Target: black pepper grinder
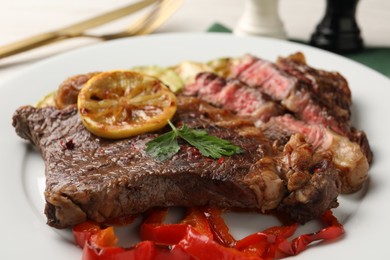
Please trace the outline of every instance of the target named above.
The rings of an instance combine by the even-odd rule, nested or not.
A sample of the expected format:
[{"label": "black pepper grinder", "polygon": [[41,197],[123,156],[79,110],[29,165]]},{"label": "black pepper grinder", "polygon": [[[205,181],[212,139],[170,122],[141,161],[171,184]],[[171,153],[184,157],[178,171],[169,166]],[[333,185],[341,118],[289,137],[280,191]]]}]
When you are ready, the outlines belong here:
[{"label": "black pepper grinder", "polygon": [[311,35],[310,43],[311,45],[337,53],[348,53],[357,52],[363,49],[363,41],[360,34],[360,30],[356,21],[356,10],[359,0],[327,0],[327,3],[325,15],[321,22],[317,26],[315,32]]}]

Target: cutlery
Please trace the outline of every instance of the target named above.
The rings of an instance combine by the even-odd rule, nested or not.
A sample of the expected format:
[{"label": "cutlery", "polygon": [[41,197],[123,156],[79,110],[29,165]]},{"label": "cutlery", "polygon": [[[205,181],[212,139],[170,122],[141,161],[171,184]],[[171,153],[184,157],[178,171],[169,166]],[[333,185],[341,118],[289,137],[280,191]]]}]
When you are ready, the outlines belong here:
[{"label": "cutlery", "polygon": [[103,40],[109,40],[137,35],[144,35],[149,34],[154,31],[162,25],[182,4],[182,0],[162,0],[157,8],[153,9],[151,12],[146,14],[135,21],[127,28],[121,32],[109,34],[99,34],[101,35],[93,34],[83,33],[78,36],[80,36],[100,39]]},{"label": "cutlery", "polygon": [[33,36],[23,40],[0,47],[0,58],[2,58],[16,54],[42,46],[48,44],[52,43],[59,40],[82,36],[85,30],[96,27],[120,18],[138,11],[157,2],[161,2],[161,0],[143,0],[104,14],[95,17],[60,29],[45,33]]}]

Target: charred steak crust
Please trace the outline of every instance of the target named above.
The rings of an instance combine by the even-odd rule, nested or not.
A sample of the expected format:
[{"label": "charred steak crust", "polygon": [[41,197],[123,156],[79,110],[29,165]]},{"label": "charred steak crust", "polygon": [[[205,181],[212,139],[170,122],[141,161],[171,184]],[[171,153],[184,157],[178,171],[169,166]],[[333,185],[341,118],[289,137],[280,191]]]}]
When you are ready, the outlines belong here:
[{"label": "charred steak crust", "polygon": [[308,183],[301,188],[290,193],[281,203],[278,208],[279,211],[286,213],[293,219],[300,223],[304,223],[314,218],[321,217],[324,211],[323,210],[327,208],[334,208],[338,206],[338,203],[336,199],[329,201],[322,198],[334,198],[338,196],[338,192],[340,188],[340,182],[336,182],[338,172],[331,167],[328,166],[329,161],[323,161],[323,170],[315,173]]},{"label": "charred steak crust", "polygon": [[[45,163],[46,187],[45,192],[46,206],[45,210],[49,225],[58,228],[65,228],[89,219],[104,222],[114,218],[140,213],[154,207],[183,206],[216,206],[226,208],[256,208],[265,211],[278,208],[298,221],[303,222],[316,217],[327,209],[337,205],[337,196],[339,192],[337,169],[330,163],[325,167],[311,170],[302,185],[294,190],[288,190],[286,186],[290,178],[295,178],[299,182],[299,174],[287,174],[280,165],[291,154],[284,154],[273,148],[271,142],[256,128],[250,122],[237,117],[224,110],[213,107],[199,99],[180,97],[178,111],[173,121],[178,125],[184,123],[194,128],[204,128],[211,134],[228,140],[242,148],[244,153],[216,160],[201,156],[197,150],[182,143],[180,152],[171,159],[163,162],[154,160],[145,153],[145,144],[160,133],[146,134],[122,140],[108,140],[96,137],[86,130],[81,122],[74,105],[61,110],[49,107],[38,109],[28,106],[18,108],[13,117],[13,124],[18,135],[32,142],[40,151]],[[300,188],[307,195],[305,200],[298,196]],[[287,168],[299,169],[292,162]],[[290,205],[300,205],[293,210]]]}]

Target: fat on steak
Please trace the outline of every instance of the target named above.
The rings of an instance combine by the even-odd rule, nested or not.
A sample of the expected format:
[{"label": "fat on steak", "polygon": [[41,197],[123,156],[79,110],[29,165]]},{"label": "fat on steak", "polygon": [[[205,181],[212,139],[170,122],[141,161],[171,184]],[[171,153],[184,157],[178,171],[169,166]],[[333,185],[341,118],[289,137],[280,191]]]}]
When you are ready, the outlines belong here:
[{"label": "fat on steak", "polygon": [[165,131],[141,135],[131,138],[119,140],[109,140],[97,137],[85,129],[77,113],[77,108],[73,105],[61,110],[52,107],[38,108],[27,106],[20,107],[13,115],[13,124],[18,135],[32,143],[40,152],[45,163],[46,187],[45,191],[47,223],[55,228],[65,228],[89,220],[105,222],[116,218],[144,212],[154,207],[182,206],[186,207],[211,206],[226,208],[257,209],[263,211],[276,210],[286,214],[296,221],[302,223],[321,216],[325,210],[338,206],[337,199],[341,186],[338,169],[333,164],[331,154],[315,150],[311,144],[307,143],[303,135],[298,133],[291,135],[285,140],[282,148],[256,128],[251,121],[232,114],[226,110],[217,108],[198,98],[179,96],[178,110],[173,120],[176,125],[186,124],[190,127],[207,130],[209,134],[228,140],[242,148],[243,153],[217,160],[204,157],[193,147],[180,142],[181,150],[172,159],[160,162],[145,154],[145,144]]}]

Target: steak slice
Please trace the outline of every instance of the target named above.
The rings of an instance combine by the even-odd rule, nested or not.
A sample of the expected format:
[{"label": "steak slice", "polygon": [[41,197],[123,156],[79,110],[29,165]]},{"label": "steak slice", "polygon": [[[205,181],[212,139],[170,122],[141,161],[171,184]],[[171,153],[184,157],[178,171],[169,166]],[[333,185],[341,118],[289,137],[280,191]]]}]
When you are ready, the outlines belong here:
[{"label": "steak slice", "polygon": [[216,106],[221,107],[230,111],[241,117],[244,117],[252,120],[257,126],[267,121],[274,116],[281,115],[287,111],[278,103],[272,100],[269,95],[262,92],[255,88],[249,86],[234,78],[226,79],[210,72],[204,72],[197,75],[194,83],[186,86],[182,94],[188,96],[195,96]]},{"label": "steak slice", "polygon": [[298,82],[299,90],[291,93],[286,100],[282,101],[297,117],[310,124],[320,124],[328,127],[338,134],[348,137],[350,140],[359,144],[369,163],[371,163],[373,156],[368,139],[365,133],[354,128],[350,123],[351,112],[350,108],[352,104],[351,93],[346,79],[340,73],[316,69],[307,65],[304,55],[301,53],[297,53],[284,58],[279,58],[276,63],[277,67],[288,74],[297,78]]},{"label": "steak slice", "polygon": [[[298,53],[285,58],[279,58],[276,64],[256,57],[249,58],[245,57],[241,58],[243,62],[235,64],[239,69],[231,69],[232,73],[231,77],[236,78],[248,85],[268,95],[275,101],[280,102],[289,111],[295,114],[296,117],[308,123],[318,123],[329,126],[335,131],[341,134],[346,134],[349,130],[351,95],[347,82],[339,73],[315,69],[307,65],[303,54]],[[249,64],[244,66],[240,63]]]},{"label": "steak slice", "polygon": [[359,190],[368,178],[368,169],[372,159],[372,152],[366,134],[350,125],[350,119],[351,93],[344,77],[338,73],[315,69],[307,65],[303,54],[298,53],[285,58],[279,58],[276,64],[250,55],[246,55],[232,62],[228,79],[209,72],[198,74],[194,82],[186,86],[182,94],[197,97],[210,103],[231,111],[237,115],[251,120],[260,128],[268,134],[268,138],[281,144],[281,150],[293,134],[301,133],[316,149],[332,152],[334,164],[341,170],[343,180],[342,193],[350,193]]},{"label": "steak slice", "polygon": [[[89,219],[99,222],[103,222],[116,218],[141,213],[154,207],[185,206],[215,206],[225,208],[238,208],[259,209],[263,211],[279,209],[302,223],[319,216],[327,209],[337,206],[337,198],[340,187],[339,173],[327,156],[315,153],[304,140],[295,138],[288,142],[284,151],[273,149],[269,140],[250,122],[234,116],[225,110],[218,109],[198,99],[180,97],[177,114],[173,120],[174,124],[179,125],[184,123],[193,128],[205,129],[212,135],[228,140],[244,149],[243,153],[216,160],[204,157],[193,147],[180,143],[181,149],[172,159],[164,161],[158,161],[145,154],[145,144],[167,130],[163,129],[160,133],[151,133],[120,140],[109,140],[97,137],[87,131],[81,122],[74,105],[61,110],[50,107],[37,109],[30,106],[21,107],[14,113],[13,124],[18,135],[30,141],[38,148],[45,162],[46,185],[45,192],[46,205],[45,210],[49,225],[58,228],[65,228]],[[286,183],[295,184],[288,187]]]},{"label": "steak slice", "polygon": [[245,55],[232,64],[230,70],[230,77],[235,78],[267,95],[275,102],[279,102],[282,107],[297,118],[309,124],[319,124],[328,127],[338,134],[348,137],[351,141],[359,143],[368,161],[371,163],[373,155],[367,137],[363,131],[359,131],[350,125],[350,119],[351,113],[350,108],[352,104],[351,92],[347,81],[340,73],[316,69],[307,64],[305,57],[302,53],[296,53],[287,57],[281,57],[274,63],[262,59],[251,55]]}]

